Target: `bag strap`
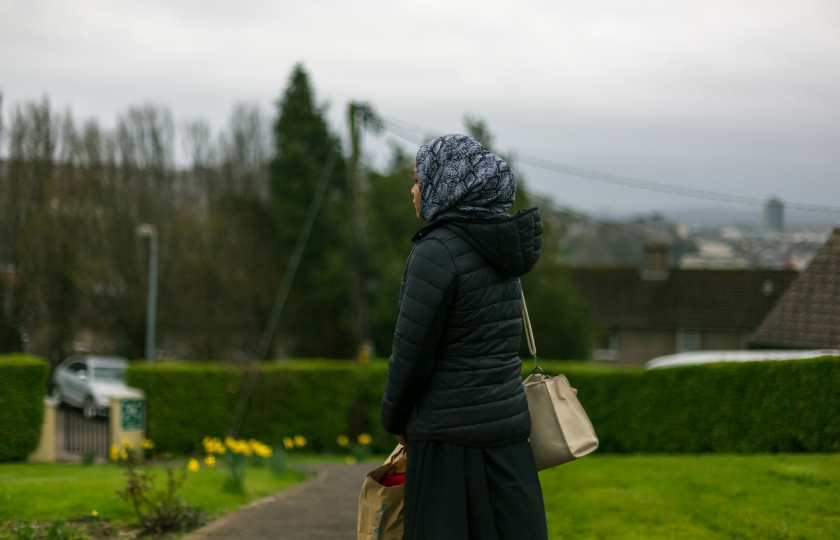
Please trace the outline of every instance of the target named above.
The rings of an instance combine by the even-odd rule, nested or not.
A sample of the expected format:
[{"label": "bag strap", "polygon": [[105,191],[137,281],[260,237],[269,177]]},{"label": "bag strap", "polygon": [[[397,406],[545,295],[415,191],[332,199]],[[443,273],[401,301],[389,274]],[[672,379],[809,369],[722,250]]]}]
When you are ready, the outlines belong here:
[{"label": "bag strap", "polygon": [[524,291],[521,291],[521,294],[523,306],[523,321],[525,328],[526,339],[529,351],[534,359],[535,367],[532,373],[538,372],[543,373],[543,370],[538,365],[536,345],[529,315],[524,295]]}]

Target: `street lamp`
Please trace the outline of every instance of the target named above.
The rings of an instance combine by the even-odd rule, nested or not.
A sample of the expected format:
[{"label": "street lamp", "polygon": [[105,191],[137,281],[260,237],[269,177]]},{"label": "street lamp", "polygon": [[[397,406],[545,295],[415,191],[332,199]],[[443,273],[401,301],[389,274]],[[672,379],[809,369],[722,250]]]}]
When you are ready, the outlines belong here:
[{"label": "street lamp", "polygon": [[148,237],[150,241],[149,276],[149,283],[147,305],[146,336],[145,353],[147,363],[154,359],[155,335],[155,328],[157,293],[158,242],[158,236],[156,227],[152,224],[142,223],[137,226],[136,231],[138,236],[144,238]]}]

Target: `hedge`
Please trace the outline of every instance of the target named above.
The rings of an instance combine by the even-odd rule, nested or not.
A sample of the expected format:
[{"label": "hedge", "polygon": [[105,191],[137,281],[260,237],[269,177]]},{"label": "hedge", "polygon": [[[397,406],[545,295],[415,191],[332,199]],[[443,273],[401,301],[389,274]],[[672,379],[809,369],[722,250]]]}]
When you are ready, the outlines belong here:
[{"label": "hedge", "polygon": [[[362,432],[371,432],[376,426],[367,426],[365,414],[373,404],[366,399],[367,389],[376,384],[368,380],[379,374],[384,382],[385,369],[378,365],[370,369],[347,361],[306,361],[267,362],[263,365],[241,424],[239,437],[258,439],[274,446],[281,446],[283,437],[301,434],[307,438],[309,448],[317,451],[338,450],[336,439],[341,434],[357,435]],[[198,451],[204,436],[223,436],[231,420],[245,379],[243,370],[215,363],[161,363],[149,365],[133,362],[128,371],[127,381],[129,385],[144,390],[147,398],[147,437],[153,440],[159,449],[177,453],[193,453]],[[386,433],[374,430],[377,451],[387,447]]]},{"label": "hedge", "polygon": [[765,452],[840,452],[840,357],[825,357],[817,359],[786,361],[729,362],[645,371],[591,373],[573,373],[569,377],[590,417],[601,441],[600,450],[607,452],[689,453],[710,452],[760,453]]},{"label": "hedge", "polygon": [[[600,452],[692,453],[703,452],[828,452],[840,450],[840,357],[808,360],[726,363],[645,371],[608,369],[581,362],[540,362],[548,374],[566,373],[592,420],[601,441]],[[347,361],[299,360],[264,363],[238,435],[280,446],[283,436],[304,435],[313,451],[338,451],[337,435],[372,434],[374,452],[389,452],[396,441],[379,426],[379,405],[387,373],[386,362],[377,360],[366,366]],[[146,390],[148,404],[148,436],[156,442],[158,448],[178,453],[198,453],[203,436],[222,436],[231,419],[244,379],[242,369],[211,363],[162,363],[151,365],[133,363],[128,372],[129,384]],[[526,361],[523,376],[532,370]]]},{"label": "hedge", "polygon": [[0,355],[0,461],[23,460],[36,449],[40,441],[44,412],[43,399],[47,391],[47,382],[49,374],[49,366],[45,361],[23,354]]}]

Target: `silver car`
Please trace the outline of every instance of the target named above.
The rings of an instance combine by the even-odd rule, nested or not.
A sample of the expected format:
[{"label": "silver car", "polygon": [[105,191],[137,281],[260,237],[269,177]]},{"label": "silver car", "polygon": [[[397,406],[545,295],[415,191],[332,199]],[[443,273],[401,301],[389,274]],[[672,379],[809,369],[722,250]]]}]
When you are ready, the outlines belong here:
[{"label": "silver car", "polygon": [[55,369],[52,381],[52,395],[57,403],[83,408],[85,416],[89,418],[99,415],[107,416],[109,412],[109,405],[108,396],[118,390],[126,389],[125,379],[128,362],[125,358],[115,357],[74,355],[68,358]]}]

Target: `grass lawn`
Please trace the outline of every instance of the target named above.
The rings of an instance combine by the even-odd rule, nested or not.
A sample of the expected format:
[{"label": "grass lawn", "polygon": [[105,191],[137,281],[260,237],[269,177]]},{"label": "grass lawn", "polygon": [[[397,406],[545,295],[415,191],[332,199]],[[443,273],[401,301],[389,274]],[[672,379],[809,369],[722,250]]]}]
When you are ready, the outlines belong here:
[{"label": "grass lawn", "polygon": [[806,455],[769,455],[747,456],[722,455],[684,456],[593,456],[540,473],[548,517],[550,539],[608,539],[612,540],[691,539],[840,539],[840,455]]},{"label": "grass lawn", "polygon": [[[117,499],[115,492],[125,486],[125,479],[122,468],[115,465],[82,466],[66,464],[0,464],[0,521],[39,521],[72,520],[89,515],[95,509],[103,519],[126,522],[134,519],[133,511],[128,504]],[[248,502],[287,488],[304,480],[307,476],[302,472],[286,470],[279,478],[266,469],[249,468],[245,478],[246,495],[229,494],[222,490],[225,472],[221,469],[203,469],[195,473],[190,473],[181,493],[185,501],[217,515],[231,511]],[[165,485],[164,471],[160,470],[159,487]]]}]

